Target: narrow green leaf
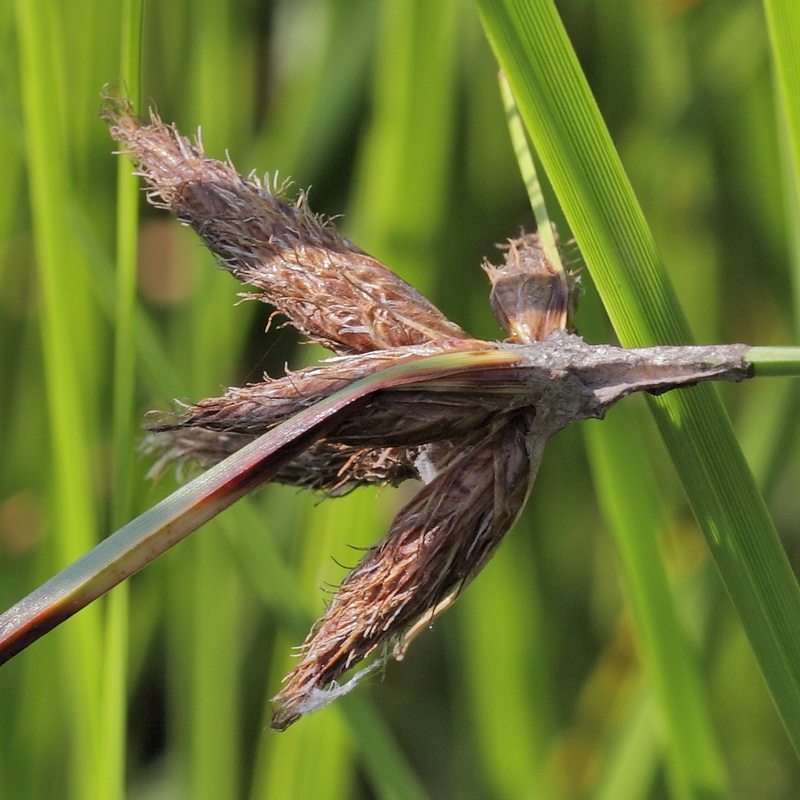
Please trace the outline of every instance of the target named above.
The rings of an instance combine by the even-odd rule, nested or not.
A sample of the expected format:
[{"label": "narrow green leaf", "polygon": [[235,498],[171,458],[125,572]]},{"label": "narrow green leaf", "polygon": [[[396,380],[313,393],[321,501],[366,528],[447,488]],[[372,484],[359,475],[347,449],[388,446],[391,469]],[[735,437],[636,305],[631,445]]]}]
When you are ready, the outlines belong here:
[{"label": "narrow green leaf", "polygon": [[[139,189],[136,177],[120,162],[117,169],[117,201],[115,323],[113,390],[113,490],[111,502],[111,519],[113,527],[121,526],[132,514],[133,479],[134,419],[136,355],[134,323],[136,305]],[[103,671],[103,741],[106,753],[103,759],[107,778],[107,797],[124,798],[126,791],[128,642],[129,626],[129,591],[126,585],[110,597],[105,622],[105,641]],[[120,68],[128,93],[138,102],[140,87],[143,0],[125,0],[122,5],[122,24],[120,34]]]},{"label": "narrow green leaf", "polygon": [[[510,82],[529,133],[575,235],[592,276],[621,341],[627,346],[689,340],[689,331],[655,249],[653,240],[554,6],[550,0],[532,0],[526,4],[503,0],[479,0],[478,6],[493,49]],[[748,636],[795,750],[800,750],[800,590],[714,390],[700,386],[694,390],[670,394],[652,401],[654,412],[699,523]]]},{"label": "narrow green leaf", "polygon": [[798,191],[797,179],[800,174],[800,97],[798,93],[800,86],[800,50],[797,45],[800,40],[800,8],[794,3],[787,3],[780,0],[764,0],[764,5],[771,44],[776,80],[776,89],[788,134],[793,171],[790,177],[794,184],[794,190]]},{"label": "narrow green leaf", "polygon": [[797,274],[800,251],[800,238],[797,231],[796,218],[800,204],[800,7],[797,3],[785,2],[781,0],[763,0],[771,46],[775,80],[775,89],[785,142],[785,152],[788,169],[784,170],[785,192],[789,198],[788,213],[789,234],[793,239],[795,263],[794,289],[795,309],[795,327],[800,311],[800,281]]},{"label": "narrow green leaf", "polygon": [[587,425],[585,431],[600,503],[613,531],[624,572],[626,592],[635,620],[645,665],[649,672],[667,740],[666,759],[672,795],[676,798],[724,798],[728,796],[723,760],[713,730],[701,670],[685,628],[680,622],[659,551],[658,536],[667,521],[658,483],[649,463],[640,417],[627,409],[623,416],[614,408],[601,425]]},{"label": "narrow green leaf", "polygon": [[[69,153],[69,129],[62,114],[69,101],[61,55],[56,45],[62,9],[42,0],[20,0],[14,4],[19,44],[19,64],[30,199],[41,306],[42,353],[45,367],[49,436],[47,457],[53,514],[59,525],[50,545],[51,563],[65,563],[95,543],[97,532],[91,485],[92,460],[88,445],[94,439],[92,414],[98,365],[98,342],[88,287],[86,264],[76,251],[63,209],[79,203]],[[64,698],[70,709],[65,735],[70,768],[62,789],[65,796],[102,797],[108,785],[103,760],[98,692],[101,657],[100,607],[85,615],[61,641],[59,678],[70,687]]]}]

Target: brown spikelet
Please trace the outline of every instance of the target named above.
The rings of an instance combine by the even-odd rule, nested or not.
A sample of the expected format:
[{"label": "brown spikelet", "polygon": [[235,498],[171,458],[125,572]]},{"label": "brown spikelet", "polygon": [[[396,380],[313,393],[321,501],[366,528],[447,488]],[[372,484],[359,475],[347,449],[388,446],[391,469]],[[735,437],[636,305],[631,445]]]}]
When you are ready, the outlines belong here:
[{"label": "brown spikelet", "polygon": [[[221,397],[203,399],[174,418],[149,427],[156,434],[147,441],[147,451],[158,458],[150,474],[159,475],[169,463],[184,465],[189,462],[208,468],[256,437],[296,413],[355,381],[386,367],[437,353],[491,348],[488,343],[465,338],[338,358],[274,379],[243,387],[232,387]],[[432,396],[406,393],[392,400],[385,398],[379,404],[367,403],[361,414],[338,427],[279,473],[274,480],[339,496],[360,484],[388,483],[394,486],[419,474],[415,466],[421,454],[421,445],[456,438],[472,431],[475,422],[484,420],[498,405],[496,399],[483,406],[476,406],[472,395],[439,393]],[[410,424],[407,413],[416,405],[419,411]]]},{"label": "brown spikelet", "polygon": [[542,448],[530,435],[531,420],[527,411],[497,418],[487,432],[451,459],[451,463],[398,514],[386,538],[369,550],[358,566],[345,578],[320,622],[303,645],[301,662],[290,673],[281,692],[272,700],[275,704],[272,726],[282,731],[303,714],[318,708],[337,695],[339,681],[344,673],[379,648],[398,642],[403,633],[480,571],[511,526],[525,502]]},{"label": "brown spikelet", "polygon": [[243,179],[230,164],[206,157],[199,139],[195,145],[152,112],[149,125],[137,120],[126,101],[108,97],[103,113],[113,136],[137,164],[139,173],[148,185],[148,201],[168,210],[196,231],[225,268],[242,281],[262,290],[253,296],[271,304],[299,330],[337,353],[361,353],[378,349],[418,344],[437,339],[468,338],[459,326],[449,320],[422,295],[379,262],[339,235],[333,225],[310,212],[303,192],[292,202],[285,197],[286,186],[272,186],[253,177]]},{"label": "brown spikelet", "polygon": [[492,284],[490,303],[496,318],[514,341],[522,343],[545,340],[553,331],[569,329],[571,322],[572,306],[574,297],[568,276],[548,259],[538,233],[533,233],[511,240],[501,247],[505,252],[505,263],[501,266],[496,266],[487,261],[482,265]]},{"label": "brown spikelet", "polygon": [[[272,479],[277,482],[325,493],[330,496],[340,496],[361,485],[384,484],[395,486],[419,476],[416,465],[423,447],[392,447],[368,448],[321,440],[299,455]],[[256,438],[255,434],[239,434],[198,427],[190,427],[164,431],[147,438],[143,449],[148,455],[155,456],[156,460],[149,472],[150,477],[159,477],[168,466],[176,466],[180,478],[188,468],[206,469],[216,464]]]},{"label": "brown spikelet", "polygon": [[422,345],[392,348],[359,355],[330,359],[318,365],[291,372],[281,378],[269,379],[243,387],[230,387],[222,397],[205,399],[183,411],[174,420],[151,426],[151,430],[157,431],[183,427],[199,426],[227,432],[260,434],[302,410],[355,381],[393,365],[411,362],[424,356],[450,352],[492,349],[493,345],[479,340],[464,339],[433,342]]}]

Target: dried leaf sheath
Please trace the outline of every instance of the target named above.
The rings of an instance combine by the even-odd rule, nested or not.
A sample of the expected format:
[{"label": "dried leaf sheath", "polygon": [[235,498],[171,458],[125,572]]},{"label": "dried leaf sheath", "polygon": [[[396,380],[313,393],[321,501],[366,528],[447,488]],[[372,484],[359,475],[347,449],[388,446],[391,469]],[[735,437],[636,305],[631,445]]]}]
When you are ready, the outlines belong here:
[{"label": "dried leaf sheath", "polygon": [[260,289],[264,294],[252,295],[271,304],[291,321],[292,325],[316,341],[341,354],[423,343],[435,339],[468,338],[460,327],[448,319],[421,294],[372,257],[341,237],[333,225],[310,213],[303,193],[292,203],[284,197],[285,186],[271,187],[253,177],[243,179],[231,165],[206,157],[199,141],[194,146],[172,126],[167,126],[152,112],[149,126],[136,119],[125,101],[108,99],[104,114],[114,137],[138,165],[138,172],[149,185],[148,198],[154,205],[168,209],[196,231],[225,267],[241,280]]}]

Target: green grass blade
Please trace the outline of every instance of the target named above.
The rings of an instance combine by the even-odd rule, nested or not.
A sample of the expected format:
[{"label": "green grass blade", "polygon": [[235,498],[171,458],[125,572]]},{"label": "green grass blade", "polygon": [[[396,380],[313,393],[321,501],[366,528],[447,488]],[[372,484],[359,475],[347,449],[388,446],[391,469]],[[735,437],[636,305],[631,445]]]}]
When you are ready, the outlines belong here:
[{"label": "green grass blade", "polygon": [[[554,725],[551,670],[552,665],[541,594],[535,575],[520,549],[521,543],[513,534],[460,601],[462,635],[466,643],[464,669],[468,683],[467,691],[472,700],[467,711],[472,719],[477,743],[476,755],[497,797],[516,797],[525,791],[532,797],[560,798],[561,794],[550,781],[547,764]],[[532,524],[531,514],[526,513],[515,527],[520,538],[528,533]]]},{"label": "green grass blade", "polygon": [[[66,562],[96,542],[97,530],[91,486],[92,462],[88,444],[95,439],[92,415],[98,352],[85,263],[77,256],[64,210],[77,200],[67,157],[69,145],[64,114],[68,96],[64,83],[58,44],[60,14],[47,2],[16,2],[15,7],[19,48],[21,87],[34,235],[42,306],[42,338],[49,422],[52,505],[60,526],[53,539],[51,551],[57,564]],[[65,797],[102,797],[117,781],[106,769],[98,695],[101,649],[100,606],[75,622],[61,640],[62,648],[58,658],[60,679],[71,688],[64,699],[70,704],[69,725],[64,732],[70,757],[69,777],[62,787]]]},{"label": "green grass blade", "polygon": [[[181,712],[176,730],[181,736],[178,745],[186,780],[185,793],[200,800],[232,800],[242,793],[235,739],[224,735],[220,742],[220,731],[236,731],[240,726],[241,708],[237,678],[241,654],[237,646],[235,626],[230,621],[239,618],[241,597],[229,571],[214,579],[214,565],[220,564],[223,545],[219,523],[212,523],[212,535],[188,542],[184,561],[175,564],[177,574],[169,611],[172,662],[171,691]],[[215,3],[199,15],[187,3],[189,36],[185,61],[196,78],[180,95],[193,125],[200,126],[206,145],[215,150],[237,147],[237,131],[250,129],[250,105],[239,101],[240,93],[247,90],[246,82],[233,91],[239,46],[244,54],[248,43],[235,43],[235,8],[228,3]],[[231,301],[231,286],[222,272],[210,268],[212,262],[204,248],[194,247],[190,260],[193,288],[192,301],[181,315],[181,335],[190,373],[187,389],[196,397],[215,391],[221,380],[227,382],[246,333],[246,314]],[[220,630],[220,638],[208,635],[209,630]]]},{"label": "green grass blade", "polygon": [[628,598],[635,618],[645,665],[649,670],[668,742],[666,757],[672,796],[676,798],[727,798],[725,769],[719,745],[715,736],[705,693],[702,672],[686,630],[681,624],[658,548],[658,536],[666,521],[660,487],[652,471],[641,420],[627,408],[622,415],[615,408],[600,425],[586,425],[586,433],[595,481],[603,510],[611,525],[622,564]]},{"label": "green grass blade", "polygon": [[800,84],[800,52],[797,45],[800,40],[800,10],[795,4],[780,2],[780,0],[764,0],[764,7],[766,14],[776,77],[776,88],[788,134],[793,169],[792,178],[795,182],[800,174],[800,99],[797,91]]},{"label": "green grass blade", "polygon": [[529,147],[525,130],[511,91],[505,76],[501,72],[500,79],[500,87],[512,144],[536,223],[536,227],[543,244],[549,261],[563,274],[563,268],[556,244],[554,233],[532,155]]},{"label": "green grass blade", "polygon": [[[491,44],[510,82],[526,126],[572,228],[592,276],[621,341],[628,346],[662,342],[688,342],[690,333],[661,265],[650,234],[552,2],[540,0],[524,4],[491,0],[478,3]],[[701,387],[688,392],[675,393],[652,401],[656,417],[701,528],[746,631],[791,740],[800,752],[800,630],[795,622],[800,616],[800,592],[764,505],[756,489],[715,392]]]},{"label": "green grass blade", "polygon": [[[132,453],[135,448],[134,420],[136,356],[134,321],[136,304],[139,203],[138,181],[121,159],[117,167],[117,226],[116,230],[117,264],[114,321],[115,328],[112,416],[113,468],[113,487],[110,516],[113,528],[119,527],[133,515],[134,475]],[[129,589],[125,583],[109,600],[105,623],[105,650],[103,684],[103,739],[107,752],[107,768],[110,779],[117,782],[108,791],[121,800],[126,794],[128,645],[129,627]],[[138,104],[140,89],[143,0],[125,0],[122,5],[122,23],[120,42],[120,73],[131,97]]]},{"label": "green grass blade", "polygon": [[[779,0],[763,0],[771,46],[775,78],[775,87],[788,153],[788,168],[785,172],[786,190],[790,198],[788,205],[792,213],[789,222],[791,235],[797,238],[795,221],[800,202],[800,8],[794,3],[786,3]],[[794,287],[796,309],[800,309],[800,281],[795,274]]]},{"label": "green grass blade", "polygon": [[658,745],[654,722],[656,715],[652,696],[641,690],[615,745],[614,757],[606,769],[593,796],[593,800],[639,800],[643,797],[647,797],[658,768]]},{"label": "green grass blade", "polygon": [[[113,393],[114,489],[112,497],[112,526],[119,527],[131,516],[132,502],[132,462],[131,453],[134,447],[135,361],[136,357],[134,324],[136,303],[139,206],[140,194],[139,181],[123,158],[118,160],[117,167],[117,262],[114,322],[115,327]],[[123,29],[121,39],[121,71],[126,88],[133,101],[138,104],[140,95],[141,41],[143,6],[141,0],[126,0],[123,4]]]},{"label": "green grass blade", "polygon": [[348,216],[348,234],[370,252],[381,254],[400,275],[424,292],[430,291],[435,270],[436,236],[446,205],[447,178],[455,117],[453,84],[455,76],[453,52],[457,42],[457,1],[445,0],[432,5],[421,0],[388,0],[382,7],[377,65],[374,74],[373,99],[375,111],[361,150],[353,193],[352,209]]}]

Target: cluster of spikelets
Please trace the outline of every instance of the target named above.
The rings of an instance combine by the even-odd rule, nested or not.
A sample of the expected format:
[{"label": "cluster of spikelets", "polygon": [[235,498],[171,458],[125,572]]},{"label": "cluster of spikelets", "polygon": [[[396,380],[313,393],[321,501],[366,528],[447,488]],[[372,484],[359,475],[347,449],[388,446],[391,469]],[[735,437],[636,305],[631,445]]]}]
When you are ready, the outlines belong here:
[{"label": "cluster of spikelets", "polygon": [[[301,648],[301,657],[275,698],[273,726],[282,729],[341,692],[344,673],[372,654],[399,656],[416,631],[449,604],[486,563],[524,505],[547,439],[574,419],[601,416],[608,405],[631,391],[669,387],[717,375],[740,379],[739,367],[709,369],[695,361],[672,370],[669,384],[640,352],[588,345],[565,334],[572,306],[570,279],[550,263],[536,234],[508,242],[503,266],[483,265],[492,284],[491,307],[510,338],[503,344],[475,340],[384,265],[339,235],[332,224],[310,213],[304,194],[290,202],[283,187],[240,176],[231,164],[214,160],[152,113],[149,124],[136,119],[125,101],[109,99],[104,114],[114,137],[135,162],[151,203],[168,210],[196,231],[224,268],[256,290],[245,296],[264,301],[310,339],[332,350],[334,357],[318,365],[200,401],[155,429],[160,466],[190,459],[206,467],[341,388],[390,366],[437,354],[519,348],[521,365],[523,345],[548,340],[529,363],[504,385],[501,373],[482,378],[470,372],[408,391],[373,393],[357,412],[341,419],[278,474],[276,480],[337,494],[361,484],[391,483],[419,477],[425,485],[397,516],[383,540],[367,550],[359,564],[350,571]],[[555,362],[560,347],[581,368],[581,380]]]}]

